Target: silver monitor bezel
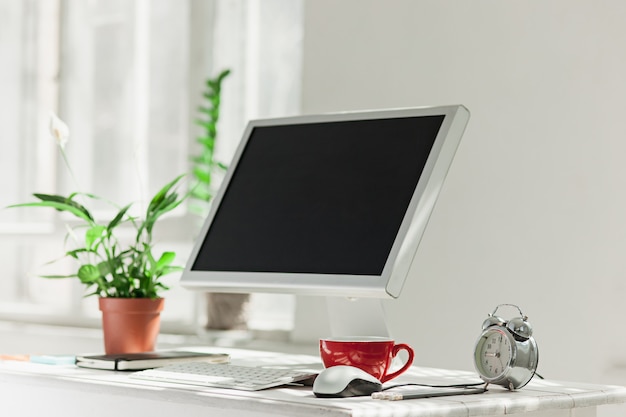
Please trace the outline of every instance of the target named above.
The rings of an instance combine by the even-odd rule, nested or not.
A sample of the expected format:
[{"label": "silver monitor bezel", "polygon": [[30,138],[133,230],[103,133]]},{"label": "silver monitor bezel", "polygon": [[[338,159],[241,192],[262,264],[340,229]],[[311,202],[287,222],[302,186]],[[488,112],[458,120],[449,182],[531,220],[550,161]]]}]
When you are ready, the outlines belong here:
[{"label": "silver monitor bezel", "polygon": [[[193,248],[181,278],[181,285],[189,289],[222,292],[251,293],[255,292],[286,293],[305,295],[387,298],[397,298],[400,294],[432,211],[469,119],[469,111],[462,105],[443,106],[336,113],[253,120],[249,122],[219,190],[213,200],[210,210]],[[354,275],[249,272],[197,271],[191,269],[206,234],[211,225],[224,194],[254,128],[264,126],[394,118],[427,116],[444,115],[444,119],[395,240],[381,275]]]}]

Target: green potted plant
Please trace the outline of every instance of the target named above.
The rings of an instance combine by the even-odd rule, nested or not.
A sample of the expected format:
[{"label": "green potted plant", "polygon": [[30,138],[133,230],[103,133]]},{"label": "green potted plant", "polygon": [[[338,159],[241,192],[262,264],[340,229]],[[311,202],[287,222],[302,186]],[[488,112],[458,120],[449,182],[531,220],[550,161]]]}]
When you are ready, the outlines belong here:
[{"label": "green potted plant", "polygon": [[[67,196],[35,193],[36,201],[13,205],[9,207],[44,207],[67,213],[78,220],[78,225],[68,226],[65,256],[77,261],[78,267],[75,273],[67,275],[45,275],[44,278],[57,279],[74,278],[86,286],[87,296],[99,296],[99,306],[102,311],[105,349],[106,353],[127,353],[153,350],[159,330],[160,316],[164,301],[159,293],[169,288],[161,282],[161,277],[182,268],[172,265],[176,253],[167,251],[158,256],[154,255],[153,229],[160,217],[179,206],[188,196],[179,194],[178,188],[184,175],[180,175],[160,189],[151,200],[143,216],[135,216],[131,214],[132,203],[121,207],[115,206],[117,212],[113,218],[104,221],[96,219],[87,207],[87,203],[102,199],[90,193],[74,192]],[[65,145],[69,136],[69,130],[66,124],[53,114],[50,123],[50,133],[57,143],[64,161],[72,177],[75,178],[65,152]],[[122,228],[132,230],[133,238],[127,243],[116,233]]]},{"label": "green potted plant", "polygon": [[209,204],[213,197],[217,183],[216,179],[228,169],[227,165],[215,159],[215,149],[217,138],[217,129],[220,113],[222,81],[231,73],[228,69],[219,73],[216,77],[207,79],[205,83],[206,89],[203,93],[205,104],[198,107],[199,117],[195,120],[196,124],[202,128],[202,134],[195,139],[199,145],[198,154],[191,157],[192,165],[192,175],[195,182],[191,192],[191,198],[200,204],[191,205],[192,210],[202,217],[206,216]]},{"label": "green potted plant", "polygon": [[[190,208],[204,219],[207,214],[209,205],[213,197],[221,175],[228,169],[227,165],[215,159],[215,149],[218,133],[217,128],[220,112],[222,85],[225,78],[230,74],[230,69],[222,70],[217,76],[206,80],[203,94],[204,104],[198,108],[199,116],[196,122],[202,129],[202,134],[196,139],[199,145],[199,153],[192,157],[192,176],[196,183],[192,188],[191,197],[196,203]],[[249,294],[217,293],[206,293],[206,299],[208,320],[205,326],[205,330],[213,331],[218,330],[242,330],[246,328],[245,307],[249,299]]]}]

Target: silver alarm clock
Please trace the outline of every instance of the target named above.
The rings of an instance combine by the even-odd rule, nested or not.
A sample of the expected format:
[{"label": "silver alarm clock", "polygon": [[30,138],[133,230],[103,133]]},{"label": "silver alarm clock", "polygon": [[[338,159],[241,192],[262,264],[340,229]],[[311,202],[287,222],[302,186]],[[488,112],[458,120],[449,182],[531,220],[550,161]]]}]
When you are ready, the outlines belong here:
[{"label": "silver alarm clock", "polygon": [[[538,360],[538,350],[536,342],[532,335],[532,329],[526,317],[518,306],[511,304],[499,304],[484,322],[482,328],[483,330],[475,346],[474,360],[475,366],[482,380],[489,384],[495,384],[500,385],[511,390],[515,390],[523,387],[532,379],[536,372]],[[506,321],[496,315],[497,309],[504,306],[513,307],[519,311],[520,316]]]}]

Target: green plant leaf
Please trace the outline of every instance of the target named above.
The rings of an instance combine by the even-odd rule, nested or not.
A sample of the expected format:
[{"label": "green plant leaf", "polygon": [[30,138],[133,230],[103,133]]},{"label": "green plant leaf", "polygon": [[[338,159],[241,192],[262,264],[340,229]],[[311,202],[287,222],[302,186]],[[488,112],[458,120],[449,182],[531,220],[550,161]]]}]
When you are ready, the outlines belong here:
[{"label": "green plant leaf", "polygon": [[203,145],[203,150],[202,148],[201,154],[207,154],[211,155],[212,154],[215,140],[215,138],[207,134],[208,135],[196,137],[196,139],[199,144]]},{"label": "green plant leaf", "polygon": [[[216,119],[212,116],[214,116],[214,111],[211,111],[210,115],[214,118],[213,119],[209,121],[199,120],[195,120],[195,123],[198,125],[207,129],[213,129],[215,126]],[[213,135],[209,136],[212,137],[212,136]]]},{"label": "green plant leaf", "polygon": [[225,69],[219,74],[217,78],[218,78],[218,83],[220,86],[223,80],[223,79],[231,73],[231,70],[229,69]]},{"label": "green plant leaf", "polygon": [[8,206],[12,208],[15,207],[50,207],[60,211],[65,211],[70,213],[92,225],[95,222],[89,213],[81,210],[73,205],[54,201],[42,201],[40,202],[24,203]]},{"label": "green plant leaf", "polygon": [[97,296],[102,295],[99,289],[98,289],[94,291],[86,294],[82,297],[85,298],[92,296]]},{"label": "green plant leaf", "polygon": [[96,242],[102,238],[106,229],[106,227],[100,225],[96,225],[87,230],[85,234],[85,245],[87,249],[92,249],[95,242]]},{"label": "green plant leaf", "polygon": [[164,214],[176,208],[186,199],[189,194],[189,192],[180,198],[176,192],[172,190],[185,175],[185,174],[179,176],[169,183],[158,192],[152,200],[146,212],[146,216],[144,222],[138,229],[136,240],[139,242],[144,229],[147,233],[148,237],[148,241],[150,241],[153,227],[158,218]]},{"label": "green plant leaf", "polygon": [[68,275],[40,275],[41,278],[52,279],[57,279],[76,278],[77,276],[77,274],[72,274]]},{"label": "green plant leaf", "polygon": [[205,162],[205,157],[204,159],[203,155],[198,155],[200,156],[194,156],[190,158],[190,161],[196,164],[202,163]]},{"label": "green plant leaf", "polygon": [[114,218],[108,225],[106,229],[110,232],[122,221],[127,212],[133,204],[131,203],[121,209]]},{"label": "green plant leaf", "polygon": [[80,249],[76,249],[69,251],[68,251],[64,254],[78,260],[79,259],[78,256],[80,253],[92,253],[96,252],[92,249],[82,248],[78,248]]},{"label": "green plant leaf", "polygon": [[190,195],[194,198],[200,200],[204,201],[208,201],[212,198],[212,194],[208,191],[199,187],[197,187],[192,190]]},{"label": "green plant leaf", "polygon": [[[61,196],[55,195],[36,193],[32,195],[43,201],[47,201],[56,202],[69,205],[75,208],[83,213],[87,217],[92,221],[94,221],[93,217],[87,208],[77,202],[73,198],[79,194],[75,193],[70,194],[68,198]],[[92,195],[87,195],[88,197],[93,198],[99,198]]]},{"label": "green plant leaf", "polygon": [[166,197],[170,190],[180,182],[180,180],[187,174],[181,174],[173,180],[158,191],[152,199],[150,203],[148,208],[148,212],[152,211],[161,204]]},{"label": "green plant leaf", "polygon": [[210,172],[207,171],[206,168],[200,167],[194,167],[193,172],[193,173],[197,180],[208,185],[211,181],[211,176]]},{"label": "green plant leaf", "polygon": [[174,261],[176,254],[173,252],[164,252],[156,263],[156,271],[162,271],[165,267],[169,265]]},{"label": "green plant leaf", "polygon": [[100,275],[98,268],[96,266],[89,264],[85,264],[87,265],[83,265],[79,268],[77,276],[83,284],[90,284],[96,282]]},{"label": "green plant leaf", "polygon": [[161,276],[176,272],[180,272],[184,270],[184,267],[178,266],[167,266],[165,267],[164,267],[161,273]]},{"label": "green plant leaf", "polygon": [[121,263],[118,258],[111,258],[113,259],[106,260],[99,263],[98,263],[97,267],[98,271],[98,275],[102,277],[107,275],[113,273],[117,267]]}]

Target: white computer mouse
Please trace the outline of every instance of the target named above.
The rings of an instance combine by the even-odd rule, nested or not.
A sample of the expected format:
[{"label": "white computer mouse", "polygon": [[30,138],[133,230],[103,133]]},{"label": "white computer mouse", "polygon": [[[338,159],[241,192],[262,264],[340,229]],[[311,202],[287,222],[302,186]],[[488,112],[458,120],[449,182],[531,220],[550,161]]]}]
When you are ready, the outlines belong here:
[{"label": "white computer mouse", "polygon": [[376,378],[364,371],[358,368],[349,366],[339,365],[327,368],[320,372],[313,384],[313,392],[316,397],[325,398],[353,397],[358,396],[369,396],[374,392],[378,392],[382,390],[382,383]]}]

